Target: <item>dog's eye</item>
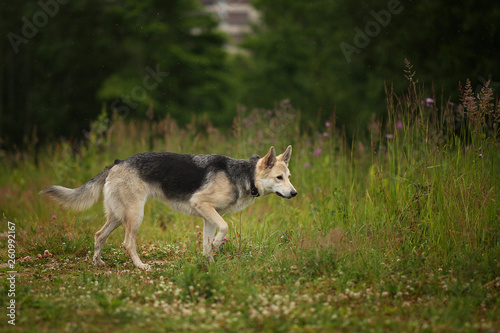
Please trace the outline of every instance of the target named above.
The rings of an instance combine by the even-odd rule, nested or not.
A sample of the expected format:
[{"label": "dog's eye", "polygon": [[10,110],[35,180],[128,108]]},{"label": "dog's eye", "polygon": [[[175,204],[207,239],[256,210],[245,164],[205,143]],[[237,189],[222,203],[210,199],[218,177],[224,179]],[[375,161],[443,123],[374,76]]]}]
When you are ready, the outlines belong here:
[{"label": "dog's eye", "polygon": [[281,176],[277,176],[278,181],[279,180],[283,180],[283,176],[279,175]]}]

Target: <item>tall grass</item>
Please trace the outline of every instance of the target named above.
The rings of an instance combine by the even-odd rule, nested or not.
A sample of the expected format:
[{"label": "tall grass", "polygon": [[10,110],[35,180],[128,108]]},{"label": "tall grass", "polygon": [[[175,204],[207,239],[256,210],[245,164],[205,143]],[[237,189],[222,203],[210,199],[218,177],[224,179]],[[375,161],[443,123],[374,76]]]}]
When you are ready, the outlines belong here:
[{"label": "tall grass", "polygon": [[[454,104],[442,97],[428,96],[415,82],[408,63],[409,89],[401,95],[387,89],[387,116],[384,120],[373,119],[368,126],[369,138],[347,139],[335,126],[335,117],[320,126],[301,127],[300,114],[287,100],[270,110],[249,110],[239,107],[231,132],[222,132],[206,119],[195,119],[183,129],[170,117],[157,121],[129,122],[105,112],[92,126],[85,141],[78,144],[62,142],[43,148],[35,159],[33,151],[4,155],[0,163],[0,186],[3,221],[14,221],[17,226],[17,258],[31,256],[20,264],[22,286],[47,295],[56,295],[62,285],[67,291],[59,296],[36,296],[25,301],[26,312],[35,315],[34,325],[44,329],[67,326],[70,321],[69,300],[82,294],[74,286],[80,283],[93,291],[80,307],[98,322],[131,330],[144,323],[144,316],[152,315],[153,328],[228,329],[229,322],[235,330],[260,331],[314,329],[358,330],[362,329],[414,331],[428,327],[438,330],[499,328],[498,278],[500,274],[499,143],[500,102],[492,100],[492,91],[487,85],[475,96],[467,82],[460,103]],[[245,159],[255,152],[263,154],[273,145],[282,151],[289,143],[294,147],[291,163],[292,181],[300,194],[289,202],[276,197],[261,198],[244,212],[226,216],[230,229],[227,240],[213,265],[200,256],[202,220],[175,212],[155,200],[146,205],[144,221],[138,236],[139,254],[145,261],[157,264],[151,273],[122,271],[124,266],[133,269],[121,246],[124,231],[116,230],[106,244],[103,255],[109,266],[103,270],[93,267],[90,262],[94,234],[103,223],[102,203],[83,213],[66,211],[39,196],[37,191],[54,183],[70,187],[80,186],[114,161],[144,151],[171,151],[185,153],[216,153]],[[72,278],[57,280],[53,288],[44,289],[42,282],[50,259],[59,265],[61,275]],[[81,262],[66,272],[68,258]],[[109,320],[109,315],[123,318],[122,325]],[[210,307],[228,316],[210,314]],[[46,250],[56,259],[40,255]],[[58,297],[59,306],[49,297]],[[195,325],[201,317],[205,325]],[[74,323],[80,329],[93,330]]]}]

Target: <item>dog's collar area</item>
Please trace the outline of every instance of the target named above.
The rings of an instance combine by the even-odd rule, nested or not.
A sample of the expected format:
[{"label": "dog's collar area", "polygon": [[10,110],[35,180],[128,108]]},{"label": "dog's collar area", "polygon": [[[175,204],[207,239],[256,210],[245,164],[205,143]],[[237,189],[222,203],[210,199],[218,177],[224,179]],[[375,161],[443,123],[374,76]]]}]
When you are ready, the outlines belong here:
[{"label": "dog's collar area", "polygon": [[250,171],[252,175],[250,178],[250,186],[251,196],[255,198],[260,196],[259,190],[257,188],[255,184],[255,172],[256,164],[260,157],[258,155],[254,155],[250,158],[251,164],[251,171]]},{"label": "dog's collar area", "polygon": [[255,185],[255,184],[252,183],[251,186],[251,195],[254,197],[259,197],[260,195],[259,191],[258,190]]}]

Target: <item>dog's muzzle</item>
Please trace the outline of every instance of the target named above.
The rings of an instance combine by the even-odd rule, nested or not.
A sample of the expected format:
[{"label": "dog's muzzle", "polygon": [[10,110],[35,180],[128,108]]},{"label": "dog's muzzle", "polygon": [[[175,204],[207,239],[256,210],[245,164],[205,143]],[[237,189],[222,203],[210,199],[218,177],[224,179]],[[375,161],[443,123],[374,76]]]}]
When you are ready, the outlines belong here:
[{"label": "dog's muzzle", "polygon": [[276,191],[275,193],[279,196],[286,199],[290,199],[294,197],[298,194],[297,191],[294,190],[290,192],[290,196],[285,196],[281,193]]}]

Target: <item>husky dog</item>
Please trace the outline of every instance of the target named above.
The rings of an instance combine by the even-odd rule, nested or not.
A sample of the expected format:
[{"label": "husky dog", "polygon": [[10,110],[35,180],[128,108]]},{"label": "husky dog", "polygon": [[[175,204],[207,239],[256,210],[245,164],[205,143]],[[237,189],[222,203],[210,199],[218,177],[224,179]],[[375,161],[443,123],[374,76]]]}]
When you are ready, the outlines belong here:
[{"label": "husky dog", "polygon": [[212,253],[218,249],[228,230],[228,225],[221,216],[226,213],[240,211],[253,203],[256,197],[263,196],[274,193],[283,198],[290,199],[298,194],[289,180],[290,174],[288,167],[293,147],[288,146],[284,153],[277,157],[274,147],[262,158],[255,154],[248,160],[241,160],[219,155],[187,155],[167,152],[159,153],[150,152],[137,154],[121,161],[117,160],[88,182],[75,190],[56,185],[40,191],[68,208],[79,210],[87,209],[97,202],[104,187],[104,202],[107,220],[103,227],[95,234],[95,240],[93,261],[96,266],[104,266],[101,256],[102,247],[111,232],[121,225],[125,227],[125,237],[123,245],[135,266],[141,269],[150,269],[149,265],[143,263],[136,252],[136,236],[144,215],[144,206],[149,196],[158,199],[168,204],[174,209],[192,215],[204,218],[203,243],[203,254],[211,259]]}]

